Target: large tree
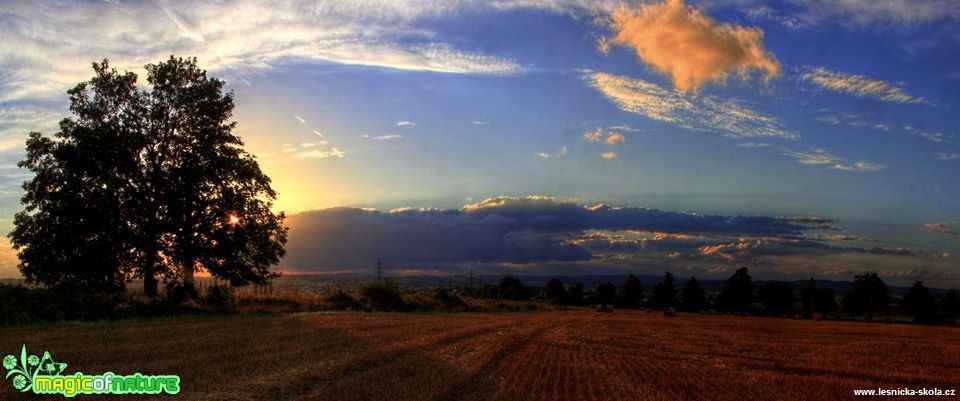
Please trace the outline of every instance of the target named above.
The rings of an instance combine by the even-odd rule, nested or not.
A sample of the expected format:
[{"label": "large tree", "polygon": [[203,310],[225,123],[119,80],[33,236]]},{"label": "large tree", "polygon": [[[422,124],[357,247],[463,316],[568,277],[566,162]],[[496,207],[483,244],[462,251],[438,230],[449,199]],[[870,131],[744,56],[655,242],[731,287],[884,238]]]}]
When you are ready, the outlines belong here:
[{"label": "large tree", "polygon": [[744,311],[748,310],[753,300],[754,286],[747,267],[741,267],[729,278],[725,282],[720,293],[715,302],[718,308],[729,311]]},{"label": "large tree", "polygon": [[653,285],[652,298],[650,303],[653,308],[661,309],[671,307],[675,307],[677,303],[677,290],[672,273],[666,272],[662,281]]},{"label": "large tree", "polygon": [[277,275],[268,269],[283,256],[287,230],[283,226],[284,214],[270,211],[276,194],[252,155],[243,150],[243,142],[232,133],[233,93],[223,93],[224,82],[207,76],[194,59],[172,58],[146,67],[149,90],[137,89],[137,75],[110,68],[107,61],[92,64],[96,76],[69,91],[72,117],[62,120],[54,139],[32,132],[27,142],[27,158],[19,164],[35,174],[32,180],[25,182],[24,211],[17,214],[10,238],[20,257],[20,269],[28,280],[49,284],[75,283],[89,288],[117,287],[130,277],[143,277],[145,294],[155,296],[157,278],[192,286],[194,270],[201,268],[234,284],[261,283]]},{"label": "large tree", "polygon": [[866,315],[871,321],[874,315],[880,308],[887,307],[891,301],[888,288],[881,278],[875,273],[867,273],[869,274],[856,275],[852,284],[852,288],[843,296],[842,303],[847,313],[853,316]]},{"label": "large tree", "polygon": [[636,308],[641,304],[644,298],[644,292],[641,281],[634,275],[630,274],[625,280],[620,289],[620,302],[622,306],[629,308]]},{"label": "large tree", "polygon": [[681,296],[680,306],[682,310],[690,312],[697,312],[702,311],[708,308],[709,303],[706,297],[706,292],[699,284],[697,279],[693,276],[691,277],[683,288]]}]

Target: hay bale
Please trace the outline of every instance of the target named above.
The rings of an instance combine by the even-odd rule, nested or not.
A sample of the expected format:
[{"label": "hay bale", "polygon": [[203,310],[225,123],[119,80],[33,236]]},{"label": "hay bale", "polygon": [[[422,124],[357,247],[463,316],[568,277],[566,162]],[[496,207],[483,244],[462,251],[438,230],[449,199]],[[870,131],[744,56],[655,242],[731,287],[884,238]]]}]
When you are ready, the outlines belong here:
[{"label": "hay bale", "polygon": [[675,317],[677,313],[675,309],[671,307],[669,307],[664,309],[663,313],[665,317]]},{"label": "hay bale", "polygon": [[823,315],[819,313],[814,313],[811,315],[811,319],[816,322],[819,322],[823,320]]}]

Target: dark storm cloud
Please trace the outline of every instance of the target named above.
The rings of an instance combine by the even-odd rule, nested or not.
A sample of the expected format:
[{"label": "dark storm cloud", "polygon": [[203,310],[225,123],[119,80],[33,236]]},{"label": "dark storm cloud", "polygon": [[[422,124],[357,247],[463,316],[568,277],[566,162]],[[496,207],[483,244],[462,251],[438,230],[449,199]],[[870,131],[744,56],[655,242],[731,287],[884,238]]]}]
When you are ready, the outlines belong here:
[{"label": "dark storm cloud", "polygon": [[[294,214],[288,220],[290,231],[287,256],[281,264],[286,268],[303,271],[368,266],[381,256],[395,264],[409,264],[422,265],[473,262],[498,263],[532,263],[554,261],[586,261],[594,257],[588,247],[568,239],[586,230],[637,230],[676,234],[764,237],[796,235],[809,228],[803,224],[775,217],[745,216],[717,216],[671,212],[636,207],[584,206],[543,197],[512,198],[499,196],[458,209],[398,209],[387,212],[354,208],[333,208]],[[636,250],[637,245],[622,240],[616,247],[623,251]]]}]

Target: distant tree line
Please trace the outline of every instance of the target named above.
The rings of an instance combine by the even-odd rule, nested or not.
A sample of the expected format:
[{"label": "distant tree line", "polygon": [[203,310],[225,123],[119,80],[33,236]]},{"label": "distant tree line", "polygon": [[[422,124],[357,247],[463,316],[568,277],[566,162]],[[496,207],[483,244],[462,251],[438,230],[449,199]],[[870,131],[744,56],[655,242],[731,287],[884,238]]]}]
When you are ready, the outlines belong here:
[{"label": "distant tree line", "polygon": [[[674,309],[687,312],[715,311],[729,313],[749,313],[768,316],[779,316],[800,314],[818,319],[831,315],[872,320],[882,311],[889,311],[895,300],[889,288],[876,273],[856,275],[849,290],[838,296],[833,289],[820,287],[815,279],[810,278],[798,292],[786,281],[774,281],[754,282],[747,267],[740,267],[725,281],[718,293],[709,295],[693,275],[681,288],[676,284],[673,274],[669,272],[647,292],[640,280],[633,274],[628,275],[620,287],[609,281],[600,284],[592,291],[585,288],[583,283],[564,284],[559,278],[550,279],[541,290],[542,297],[552,303],[566,305],[609,305],[623,308]],[[917,281],[896,305],[918,324],[941,324],[960,318],[960,291],[951,288],[938,300],[921,282]],[[526,286],[516,276],[505,276],[495,284],[482,286],[474,291],[473,296],[510,300],[528,300],[534,297],[534,290]]]}]

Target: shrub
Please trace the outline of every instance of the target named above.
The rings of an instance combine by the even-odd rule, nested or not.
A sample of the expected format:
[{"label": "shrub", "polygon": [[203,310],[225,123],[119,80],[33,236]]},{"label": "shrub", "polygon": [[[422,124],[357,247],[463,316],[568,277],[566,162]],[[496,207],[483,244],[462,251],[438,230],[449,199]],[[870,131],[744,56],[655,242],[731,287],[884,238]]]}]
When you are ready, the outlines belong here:
[{"label": "shrub", "polygon": [[460,297],[455,294],[450,293],[447,289],[438,289],[433,296],[433,300],[439,302],[441,308],[447,311],[453,311],[455,310],[460,311],[465,310],[469,307]]},{"label": "shrub", "polygon": [[363,304],[369,309],[375,311],[400,311],[404,310],[404,303],[399,290],[394,284],[387,282],[373,282],[365,285],[360,292],[360,297]]},{"label": "shrub", "polygon": [[204,297],[204,301],[207,306],[222,310],[232,310],[236,305],[236,300],[233,289],[228,286],[221,286],[217,285],[208,288]]},{"label": "shrub", "polygon": [[336,310],[351,310],[358,311],[362,308],[360,302],[355,298],[349,294],[341,290],[337,290],[336,292],[328,296],[325,300],[331,309]]}]

